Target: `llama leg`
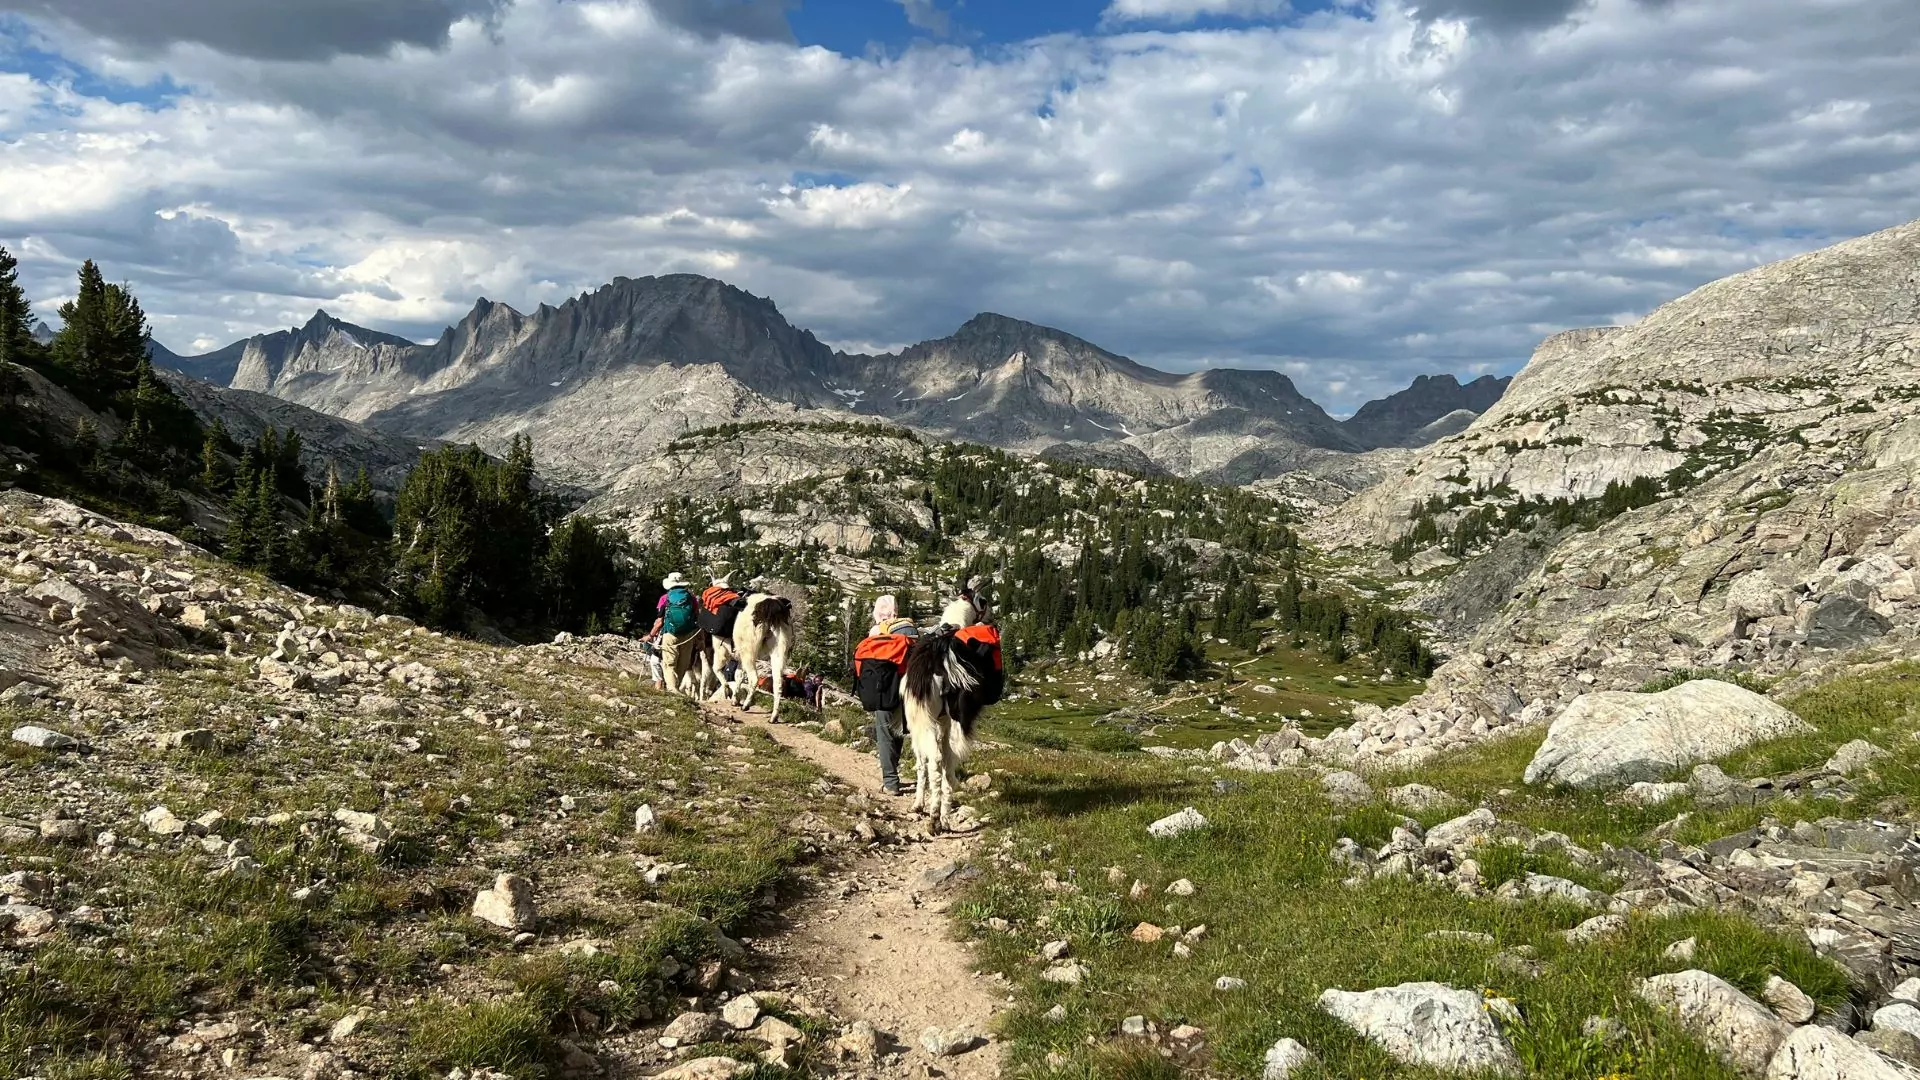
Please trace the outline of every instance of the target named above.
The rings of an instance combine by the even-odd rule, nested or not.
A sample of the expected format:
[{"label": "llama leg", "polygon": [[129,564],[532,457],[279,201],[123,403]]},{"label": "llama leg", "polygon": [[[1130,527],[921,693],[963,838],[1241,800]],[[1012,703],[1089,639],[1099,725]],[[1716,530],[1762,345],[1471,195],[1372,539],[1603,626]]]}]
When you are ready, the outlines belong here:
[{"label": "llama leg", "polygon": [[[710,701],[721,701],[733,695],[733,686],[726,679],[726,664],[733,656],[733,649],[724,638],[713,638],[712,643],[712,671],[714,671],[714,689]],[[703,683],[700,690],[707,691],[707,684]]]},{"label": "llama leg", "polygon": [[737,679],[738,705],[744,710],[751,710],[758,677],[758,663],[761,642],[756,638],[750,638],[748,642],[737,650],[740,664]]},{"label": "llama leg", "polygon": [[906,724],[914,752],[915,768],[915,813],[927,809],[930,790],[935,782],[933,778],[937,770],[937,752],[932,721],[924,707],[916,701],[908,700],[905,704]]},{"label": "llama leg", "polygon": [[952,724],[950,720],[943,726],[943,733],[946,737],[941,740],[941,788],[942,806],[941,819],[943,823],[953,817],[954,809],[953,794],[957,779],[959,756],[953,744],[953,735]]},{"label": "llama leg", "polygon": [[784,636],[775,635],[773,641],[771,665],[772,671],[772,710],[769,722],[778,723],[781,702],[783,697],[785,663],[787,656],[787,643]]}]

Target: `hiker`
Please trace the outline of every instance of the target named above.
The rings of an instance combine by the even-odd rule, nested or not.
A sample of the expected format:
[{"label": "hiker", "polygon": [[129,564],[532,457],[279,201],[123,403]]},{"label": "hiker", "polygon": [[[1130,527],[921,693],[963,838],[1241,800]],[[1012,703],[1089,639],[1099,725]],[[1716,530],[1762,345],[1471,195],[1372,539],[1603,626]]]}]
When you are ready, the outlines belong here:
[{"label": "hiker", "polygon": [[873,609],[873,626],[854,652],[855,682],[862,707],[871,713],[873,725],[873,736],[880,765],[884,789],[888,795],[902,795],[898,772],[899,758],[905,738],[905,725],[901,701],[901,681],[910,642],[919,635],[912,619],[899,616],[896,597],[889,594],[876,599]]},{"label": "hiker", "polygon": [[663,671],[670,691],[684,694],[686,677],[692,672],[697,657],[701,631],[697,621],[697,604],[684,575],[675,571],[662,580],[663,595],[657,606],[659,617],[657,624]]}]

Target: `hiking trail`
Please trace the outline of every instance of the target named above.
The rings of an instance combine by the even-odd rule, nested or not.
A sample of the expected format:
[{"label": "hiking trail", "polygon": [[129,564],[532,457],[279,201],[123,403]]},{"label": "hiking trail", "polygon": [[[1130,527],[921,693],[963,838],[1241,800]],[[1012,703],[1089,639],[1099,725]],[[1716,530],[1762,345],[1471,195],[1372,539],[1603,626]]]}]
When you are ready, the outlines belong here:
[{"label": "hiking trail", "polygon": [[899,1056],[871,1065],[843,1065],[837,1076],[877,1080],[941,1076],[962,1080],[990,1080],[1001,1075],[1000,1044],[987,1041],[962,1054],[935,1058],[920,1045],[926,1029],[970,1032],[984,1041],[1007,994],[988,977],[975,974],[971,947],[954,939],[946,913],[951,899],[938,880],[943,872],[975,849],[978,833],[924,838],[924,819],[911,814],[911,796],[888,796],[883,792],[876,758],[787,725],[768,723],[766,714],[708,705],[709,715],[762,730],[781,746],[872,799],[879,815],[911,842],[868,855],[824,877],[816,892],[786,911],[787,929],[778,935],[760,939],[755,946],[772,966],[772,975],[827,1006],[842,1024],[863,1020],[894,1039]]}]

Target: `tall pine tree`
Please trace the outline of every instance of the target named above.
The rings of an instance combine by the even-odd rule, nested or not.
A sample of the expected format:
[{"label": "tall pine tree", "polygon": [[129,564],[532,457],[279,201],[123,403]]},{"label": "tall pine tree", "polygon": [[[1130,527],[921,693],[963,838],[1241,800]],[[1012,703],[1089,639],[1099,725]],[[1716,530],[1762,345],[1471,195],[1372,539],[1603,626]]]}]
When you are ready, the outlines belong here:
[{"label": "tall pine tree", "polygon": [[44,360],[44,349],[33,335],[34,325],[30,303],[18,281],[18,262],[5,247],[0,247],[0,362],[28,366]]}]

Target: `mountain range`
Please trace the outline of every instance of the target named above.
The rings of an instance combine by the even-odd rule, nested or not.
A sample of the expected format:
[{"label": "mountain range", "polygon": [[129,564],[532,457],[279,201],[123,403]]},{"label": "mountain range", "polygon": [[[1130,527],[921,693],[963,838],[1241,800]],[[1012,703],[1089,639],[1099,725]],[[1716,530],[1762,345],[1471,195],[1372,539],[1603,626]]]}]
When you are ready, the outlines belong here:
[{"label": "mountain range", "polygon": [[247,338],[205,355],[181,356],[154,343],[155,363],[216,385],[271,395],[403,437],[501,443],[514,434],[532,434],[547,469],[572,482],[600,485],[686,431],[728,422],[790,418],[879,418],[941,437],[1026,451],[1089,452],[1167,472],[1244,482],[1330,456],[1341,457],[1379,447],[1417,445],[1460,429],[1499,399],[1509,380],[1484,376],[1462,387],[1451,375],[1428,377],[1340,422],[1276,371],[1220,369],[1178,375],[1151,368],[1062,331],[992,313],[977,315],[949,336],[880,356],[839,352],[786,321],[773,302],[708,277],[680,274],[615,280],[597,290],[526,313],[484,298],[431,344],[421,344],[317,313],[303,326]]}]

